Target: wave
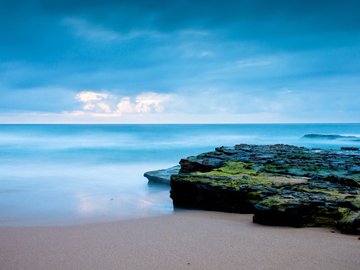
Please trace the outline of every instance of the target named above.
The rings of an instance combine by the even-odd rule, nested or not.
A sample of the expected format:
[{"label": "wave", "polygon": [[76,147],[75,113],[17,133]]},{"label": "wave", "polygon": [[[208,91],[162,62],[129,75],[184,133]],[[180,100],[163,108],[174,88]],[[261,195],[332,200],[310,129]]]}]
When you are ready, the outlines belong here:
[{"label": "wave", "polygon": [[352,135],[348,135],[330,134],[307,134],[303,136],[303,138],[308,139],[312,139],[331,140],[344,140],[349,141],[360,142],[360,137]]}]

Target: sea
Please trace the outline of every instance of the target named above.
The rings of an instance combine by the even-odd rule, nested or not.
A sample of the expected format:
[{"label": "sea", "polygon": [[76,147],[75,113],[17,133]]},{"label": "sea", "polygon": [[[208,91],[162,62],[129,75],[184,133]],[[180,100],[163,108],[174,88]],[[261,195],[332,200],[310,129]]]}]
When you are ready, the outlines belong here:
[{"label": "sea", "polygon": [[143,172],[170,167],[178,164],[181,158],[212,150],[218,146],[230,146],[241,143],[256,144],[289,144],[317,148],[338,149],[344,146],[360,147],[360,141],[347,137],[340,137],[336,139],[302,138],[306,134],[327,134],[360,137],[360,124],[255,124],[171,125],[12,125],[0,125],[0,226],[58,226],[138,218],[172,214],[174,210],[169,194],[169,186],[161,184],[149,184]]}]

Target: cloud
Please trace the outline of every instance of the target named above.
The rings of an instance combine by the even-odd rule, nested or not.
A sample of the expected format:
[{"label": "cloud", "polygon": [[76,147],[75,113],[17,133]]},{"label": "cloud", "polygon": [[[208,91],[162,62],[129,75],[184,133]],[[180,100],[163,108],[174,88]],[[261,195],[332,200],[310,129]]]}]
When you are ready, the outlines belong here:
[{"label": "cloud", "polygon": [[83,110],[88,111],[94,111],[98,112],[111,113],[111,109],[107,101],[111,99],[112,98],[109,94],[90,91],[83,91],[77,94],[76,93],[75,99],[79,101],[84,104],[83,106]]},{"label": "cloud", "polygon": [[[3,0],[0,4],[0,27],[2,36],[0,44],[0,113],[32,112],[55,113],[67,112],[86,116],[120,117],[160,117],[168,113],[184,113],[193,119],[208,114],[232,113],[237,114],[250,113],[273,112],[302,117],[306,111],[314,115],[324,113],[330,120],[341,114],[344,122],[359,114],[359,73],[360,63],[357,56],[360,43],[360,17],[358,13],[360,2],[355,0],[343,1],[280,0],[276,1],[252,0],[230,0],[222,3],[216,0],[182,1],[154,0],[127,0],[121,1],[107,0],[73,1],[29,0],[19,1]],[[297,93],[279,95],[277,91],[284,88],[295,89]],[[138,89],[157,89],[151,95]],[[79,89],[96,89],[79,93]]]},{"label": "cloud", "polygon": [[247,60],[242,60],[238,61],[236,67],[240,68],[255,67],[267,66],[272,64],[273,62],[270,58],[269,60],[265,59],[261,60],[255,59],[245,59]]},{"label": "cloud", "polygon": [[[83,103],[82,109],[84,110],[84,113],[89,112],[94,116],[106,117],[107,116],[112,117],[121,116],[125,114],[140,114],[159,113],[164,110],[164,105],[174,97],[170,94],[165,94],[153,92],[147,92],[141,93],[134,97],[126,96],[120,97],[106,93],[90,91],[83,91],[75,95],[75,99]],[[75,111],[75,114],[79,114],[79,111]]]},{"label": "cloud", "polygon": [[100,101],[108,98],[109,96],[109,95],[105,93],[101,93],[89,91],[82,91],[76,95],[76,99],[82,102],[87,103],[96,101]]},{"label": "cloud", "polygon": [[155,38],[161,38],[166,36],[165,34],[155,30],[145,30],[133,29],[129,31],[115,31],[100,25],[98,25],[91,23],[85,19],[78,17],[68,17],[61,20],[62,24],[70,28],[73,33],[78,37],[83,38],[90,40],[94,42],[102,41],[106,42],[125,41],[133,39],[142,37]]},{"label": "cloud", "polygon": [[163,110],[163,104],[167,101],[171,99],[171,95],[155,93],[153,92],[148,92],[150,93],[145,93],[141,94],[136,97],[135,106],[135,111],[139,113],[148,113],[153,111],[158,112],[164,111]]},{"label": "cloud", "polygon": [[[198,89],[194,88],[180,89],[171,93],[147,92],[141,92],[136,95],[120,95],[113,91],[100,92],[92,91],[83,91],[75,95],[75,99],[82,104],[82,109],[63,113],[68,116],[92,119],[113,119],[115,123],[117,118],[132,122],[151,121],[164,122],[167,118],[169,123],[178,121],[175,115],[182,115],[182,121],[186,123],[186,116],[190,122],[211,122],[212,120],[207,121],[203,120],[208,116],[214,119],[221,119],[225,122],[230,120],[225,115],[233,117],[239,115],[239,122],[261,122],[259,116],[264,117],[264,121],[291,122],[291,118],[300,123],[302,117],[310,122],[316,119],[323,121],[331,112],[331,107],[337,102],[329,95],[325,99],[321,93],[313,93],[309,95],[295,88],[281,88],[270,92],[263,89],[240,89],[232,90],[223,88]],[[347,98],[343,97],[343,102],[349,104],[350,92]],[[340,100],[344,93],[338,93],[336,100]],[[313,115],[319,114],[317,118]]]},{"label": "cloud", "polygon": [[123,97],[119,103],[117,105],[117,109],[116,111],[120,113],[124,113],[126,114],[133,113],[134,111],[134,107],[130,97]]},{"label": "cloud", "polygon": [[0,112],[0,123],[110,123],[222,123],[301,122],[359,122],[360,113],[358,103],[358,99],[354,98],[351,91],[337,91],[329,92],[327,96],[309,90],[305,92],[298,89],[284,87],[271,92],[259,89],[255,91],[251,89],[232,90],[216,88],[204,89],[181,89],[176,92],[163,94],[158,92],[143,92],[136,95],[120,95],[113,90],[107,90],[106,92],[86,91],[74,94],[72,98],[76,101],[78,106],[74,110],[54,113],[42,112],[29,112],[25,113],[17,112],[11,114]]},{"label": "cloud", "polygon": [[111,111],[111,109],[109,105],[105,103],[102,102],[97,104],[100,109],[107,113],[110,113]]},{"label": "cloud", "polygon": [[84,110],[94,110],[96,107],[94,104],[90,103],[86,103],[83,107]]},{"label": "cloud", "polygon": [[95,41],[112,41],[118,39],[119,37],[118,33],[100,26],[93,25],[86,21],[86,20],[78,18],[66,18],[62,20],[63,23],[71,28],[77,36],[89,39]]},{"label": "cloud", "polygon": [[202,58],[213,57],[215,55],[214,52],[207,50],[196,50],[192,48],[193,49],[189,49],[184,52],[184,56],[190,58]]},{"label": "cloud", "polygon": [[[164,31],[183,30],[187,26],[200,25],[204,30],[215,28],[227,28],[231,32],[232,28],[240,26],[244,28],[248,27],[248,31],[241,32],[249,35],[255,31],[254,35],[266,33],[264,31],[258,32],[253,30],[269,30],[268,34],[277,37],[285,32],[295,35],[299,32],[293,30],[294,26],[303,31],[302,33],[310,31],[315,32],[323,29],[344,30],[350,31],[354,30],[354,24],[359,23],[358,12],[359,3],[355,0],[347,0],[345,5],[342,0],[333,0],[329,1],[323,0],[314,1],[306,0],[301,1],[295,0],[279,0],[275,1],[253,0],[229,0],[222,2],[215,0],[199,0],[195,1],[187,0],[178,1],[158,0],[149,1],[145,0],[124,0],[120,1],[106,0],[77,1],[69,0],[58,1],[44,0],[34,0],[30,2],[42,2],[42,10],[51,14],[61,15],[68,14],[82,14],[93,20],[101,20],[115,28],[120,28],[124,29],[135,28],[145,25],[149,28],[157,28]],[[282,25],[282,31],[276,33],[275,28],[280,28],[278,24]],[[3,0],[11,3],[11,0]],[[238,35],[240,39],[244,35]]]}]

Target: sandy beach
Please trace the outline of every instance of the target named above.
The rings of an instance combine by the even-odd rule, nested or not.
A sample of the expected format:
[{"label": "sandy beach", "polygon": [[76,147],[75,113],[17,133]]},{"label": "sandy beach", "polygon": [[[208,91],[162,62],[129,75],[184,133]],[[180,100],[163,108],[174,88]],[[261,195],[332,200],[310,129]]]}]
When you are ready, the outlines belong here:
[{"label": "sandy beach", "polygon": [[281,227],[273,227],[257,225],[251,222],[252,215],[244,215],[199,211],[180,211],[170,215],[150,218],[101,223],[55,227],[0,228],[0,270],[83,269],[313,269],[338,269],[354,270],[360,268],[360,242],[357,236],[341,234],[325,228],[304,228],[300,229]]}]

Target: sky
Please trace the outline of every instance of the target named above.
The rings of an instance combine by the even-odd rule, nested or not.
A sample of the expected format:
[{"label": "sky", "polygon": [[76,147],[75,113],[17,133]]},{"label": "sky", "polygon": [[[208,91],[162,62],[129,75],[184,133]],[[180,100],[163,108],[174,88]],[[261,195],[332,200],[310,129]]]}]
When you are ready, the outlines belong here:
[{"label": "sky", "polygon": [[171,0],[64,0],[60,1],[42,0],[0,0],[0,123],[255,123],[360,122],[360,1],[354,0],[221,0]]}]

